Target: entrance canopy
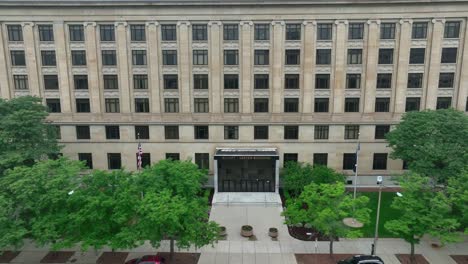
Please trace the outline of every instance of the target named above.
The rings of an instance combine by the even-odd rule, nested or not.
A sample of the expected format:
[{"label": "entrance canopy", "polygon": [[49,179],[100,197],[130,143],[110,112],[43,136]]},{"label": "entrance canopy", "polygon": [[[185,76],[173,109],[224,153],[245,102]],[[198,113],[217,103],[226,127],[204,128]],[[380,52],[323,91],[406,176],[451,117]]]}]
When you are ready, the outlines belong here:
[{"label": "entrance canopy", "polygon": [[237,157],[241,156],[246,157],[275,157],[275,159],[278,159],[279,157],[277,150],[277,148],[216,148],[216,151],[214,157],[216,159],[220,159],[220,157]]}]

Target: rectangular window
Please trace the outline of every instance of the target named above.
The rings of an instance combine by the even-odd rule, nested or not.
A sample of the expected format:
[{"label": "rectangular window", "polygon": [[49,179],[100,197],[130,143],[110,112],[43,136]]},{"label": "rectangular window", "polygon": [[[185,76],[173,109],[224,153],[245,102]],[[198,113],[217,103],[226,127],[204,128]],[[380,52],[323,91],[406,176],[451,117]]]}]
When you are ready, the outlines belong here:
[{"label": "rectangular window", "polygon": [[54,25],[38,25],[39,37],[40,41],[43,42],[50,42],[54,41],[53,26]]},{"label": "rectangular window", "polygon": [[56,66],[56,58],[55,51],[53,50],[42,50],[41,53],[42,66]]},{"label": "rectangular window", "polygon": [[80,42],[84,41],[84,29],[83,25],[69,25],[69,35],[70,41],[74,42],[72,41]]},{"label": "rectangular window", "polygon": [[331,63],[331,49],[317,49],[316,52],[316,64],[319,65],[330,65]]},{"label": "rectangular window", "polygon": [[224,24],[223,27],[223,39],[226,41],[237,41],[239,38],[239,32],[238,25],[236,24]]},{"label": "rectangular window", "polygon": [[104,84],[104,88],[105,90],[112,89],[118,89],[118,76],[116,75],[103,75]]},{"label": "rectangular window", "polygon": [[423,78],[423,73],[408,73],[408,77],[407,88],[422,88]]},{"label": "rectangular window", "polygon": [[379,55],[378,64],[393,64],[393,58],[394,50],[390,48],[391,49],[379,49]]},{"label": "rectangular window", "polygon": [[405,111],[407,112],[414,111],[419,111],[420,109],[420,98],[418,97],[409,97],[407,98],[406,99]]},{"label": "rectangular window", "polygon": [[255,24],[254,29],[254,39],[257,40],[269,40],[270,38],[270,24]]},{"label": "rectangular window", "polygon": [[239,61],[238,60],[238,50],[224,50],[224,65],[238,65]]},{"label": "rectangular window", "polygon": [[164,50],[162,51],[163,61],[163,65],[177,65],[177,50]]},{"label": "rectangular window", "polygon": [[374,153],[373,160],[373,170],[386,170],[387,168],[387,158],[388,154],[386,153]]},{"label": "rectangular window", "polygon": [[85,66],[86,64],[86,51],[84,50],[73,50],[71,51],[72,61],[72,65],[75,66]]},{"label": "rectangular window", "polygon": [[458,21],[447,21],[445,24],[444,34],[444,38],[459,38],[460,26],[460,22]]},{"label": "rectangular window", "polygon": [[285,98],[284,101],[284,112],[299,112],[299,99],[297,98]]},{"label": "rectangular window", "polygon": [[443,48],[442,50],[441,63],[456,63],[457,57],[457,48]]},{"label": "rectangular window", "polygon": [[120,153],[107,153],[108,165],[108,169],[111,170],[117,170],[122,168],[121,155]]},{"label": "rectangular window", "polygon": [[8,36],[8,40],[11,41],[23,41],[22,25],[7,25]]},{"label": "rectangular window", "polygon": [[347,74],[346,81],[346,89],[360,89],[361,87],[361,74]]},{"label": "rectangular window", "polygon": [[299,136],[299,126],[284,126],[284,139],[287,140],[297,140]]},{"label": "rectangular window", "polygon": [[268,112],[269,99],[267,98],[254,98],[254,112],[259,113],[263,113]]},{"label": "rectangular window", "polygon": [[254,126],[254,139],[257,140],[264,140],[268,139],[268,126]]},{"label": "rectangular window", "polygon": [[114,42],[115,40],[115,26],[113,25],[99,25],[100,33],[100,41],[105,42]]},{"label": "rectangular window", "polygon": [[313,156],[313,165],[327,166],[328,164],[328,154],[326,153],[314,153]]},{"label": "rectangular window", "polygon": [[224,101],[224,112],[227,113],[238,113],[239,111],[239,99],[237,98],[225,98]]},{"label": "rectangular window", "polygon": [[344,139],[358,139],[359,137],[359,125],[345,125],[345,128]]},{"label": "rectangular window", "polygon": [[439,88],[453,88],[454,86],[454,73],[440,73],[439,78],[439,85],[438,83]]},{"label": "rectangular window", "polygon": [[49,113],[59,113],[61,112],[61,108],[60,99],[53,99],[47,98],[46,101],[46,103],[48,110]]},{"label": "rectangular window", "polygon": [[254,89],[269,89],[269,74],[254,74]]},{"label": "rectangular window", "polygon": [[193,65],[208,65],[208,50],[193,50]]},{"label": "rectangular window", "polygon": [[131,37],[131,41],[133,42],[137,42],[146,41],[145,26],[146,25],[130,25]]},{"label": "rectangular window", "polygon": [[111,125],[107,125],[109,126],[105,126],[106,135],[106,139],[120,139],[120,130],[119,126]]},{"label": "rectangular window", "polygon": [[331,23],[323,24],[325,23],[320,23],[318,24],[317,25],[317,40],[331,40],[332,38],[332,25]]},{"label": "rectangular window", "polygon": [[132,50],[132,64],[135,65],[147,65],[147,61],[146,50]]},{"label": "rectangular window", "polygon": [[238,89],[239,87],[239,78],[238,74],[224,74],[224,89]]},{"label": "rectangular window", "polygon": [[58,76],[56,75],[43,75],[44,83],[44,89],[49,90],[57,90],[59,89]]},{"label": "rectangular window", "polygon": [[144,90],[148,89],[148,78],[147,74],[134,74],[133,77],[133,88],[136,89],[144,89]]},{"label": "rectangular window", "polygon": [[13,75],[14,82],[14,86],[16,90],[28,90],[28,76],[26,75]]},{"label": "rectangular window", "polygon": [[314,128],[314,139],[328,139],[329,137],[329,126],[327,125],[315,125]]},{"label": "rectangular window", "polygon": [[362,64],[362,49],[348,49],[347,63],[350,64]]},{"label": "rectangular window", "polygon": [[345,98],[345,112],[359,112],[359,98]]},{"label": "rectangular window", "polygon": [[269,65],[269,50],[255,50],[254,53],[254,65]]},{"label": "rectangular window", "polygon": [[209,161],[210,163],[209,157],[209,153],[195,153],[195,162],[200,170],[201,169],[209,170]]},{"label": "rectangular window", "polygon": [[414,22],[412,25],[412,39],[426,39],[427,35],[427,27],[428,23],[426,22]]},{"label": "rectangular window", "polygon": [[315,85],[315,89],[329,89],[330,87],[330,74],[316,74]]},{"label": "rectangular window", "polygon": [[314,111],[315,112],[320,112],[324,113],[325,112],[329,112],[329,98],[315,98]]},{"label": "rectangular window", "polygon": [[286,60],[285,63],[287,65],[299,65],[300,63],[300,51],[299,49],[295,49],[293,50],[286,50],[285,52],[285,56]]},{"label": "rectangular window", "polygon": [[297,164],[298,158],[298,154],[296,153],[284,153],[283,158],[284,167],[287,163],[293,162],[296,162]]},{"label": "rectangular window", "polygon": [[395,39],[395,23],[382,23],[380,27],[380,39]]},{"label": "rectangular window", "polygon": [[385,139],[385,135],[390,131],[390,125],[376,125],[375,128],[375,139]]},{"label": "rectangular window", "polygon": [[364,28],[364,24],[362,23],[350,23],[348,29],[348,39],[353,40],[359,39],[363,39]]},{"label": "rectangular window", "polygon": [[178,75],[176,74],[165,74],[163,75],[164,85],[164,89],[178,89]]},{"label": "rectangular window", "polygon": [[404,170],[408,170],[409,169],[408,166],[408,162],[407,162],[403,160],[402,169]]},{"label": "rectangular window", "polygon": [[85,166],[89,169],[93,169],[92,153],[78,153],[78,160],[84,162]]},{"label": "rectangular window", "polygon": [[375,112],[389,112],[390,104],[390,98],[376,98],[375,105]]},{"label": "rectangular window", "polygon": [[208,74],[194,74],[194,89],[208,89],[209,85],[208,78]]},{"label": "rectangular window", "polygon": [[105,102],[106,113],[119,113],[120,111],[120,109],[119,98],[107,98],[106,97]]},{"label": "rectangular window", "polygon": [[90,111],[90,104],[89,99],[76,99],[76,112],[81,113],[89,113]]},{"label": "rectangular window", "polygon": [[11,51],[10,52],[11,58],[11,62],[12,66],[24,66],[26,65],[25,54],[23,50],[13,50]]},{"label": "rectangular window", "polygon": [[301,40],[301,24],[286,24],[286,40]]},{"label": "rectangular window", "polygon": [[90,128],[89,126],[85,126],[81,125],[82,126],[76,126],[76,135],[77,139],[90,139]]},{"label": "rectangular window", "polygon": [[149,126],[135,126],[135,139],[150,139]]},{"label": "rectangular window", "polygon": [[354,153],[344,153],[343,156],[343,165],[342,169],[345,170],[353,170],[355,169],[356,161],[356,154]]},{"label": "rectangular window", "polygon": [[135,98],[135,112],[138,113],[148,113],[150,112],[149,105],[149,99],[147,98]]},{"label": "rectangular window", "polygon": [[410,57],[409,64],[424,64],[425,60],[425,48],[411,48],[410,51]]},{"label": "rectangular window", "polygon": [[285,89],[299,89],[299,74],[285,74]]},{"label": "rectangular window", "polygon": [[451,97],[437,97],[437,102],[436,109],[447,109],[451,107],[452,99]]},{"label": "rectangular window", "polygon": [[194,98],[194,112],[197,113],[208,113],[209,111],[209,99],[207,98]]},{"label": "rectangular window", "polygon": [[207,30],[207,25],[194,24],[192,27],[192,40],[195,41],[207,41],[208,37]]},{"label": "rectangular window", "polygon": [[165,98],[164,100],[165,112],[168,113],[178,113],[179,111],[179,102],[178,98]]},{"label": "rectangular window", "polygon": [[224,126],[224,139],[227,140],[237,140],[239,137],[239,127],[237,126]]},{"label": "rectangular window", "polygon": [[[151,157],[150,153],[142,153],[141,158],[141,167],[144,168],[151,165]],[[136,161],[138,165],[138,153],[136,153]]]},{"label": "rectangular window", "polygon": [[175,161],[180,160],[180,153],[166,153],[166,159],[174,160]]},{"label": "rectangular window", "polygon": [[73,76],[74,80],[74,86],[75,90],[88,90],[88,76],[86,75],[75,75]]},{"label": "rectangular window", "polygon": [[392,86],[392,74],[390,73],[380,73],[378,74],[377,75],[377,87],[375,88],[384,89],[390,89]]},{"label": "rectangular window", "polygon": [[198,126],[194,126],[194,131],[195,133],[194,138],[197,139],[209,139],[209,127],[207,126],[200,125]]},{"label": "rectangular window", "polygon": [[165,126],[165,139],[179,139],[179,127],[175,125],[176,126],[170,125],[172,126]]},{"label": "rectangular window", "polygon": [[117,65],[116,51],[114,50],[103,50],[101,51],[102,61],[102,65],[105,66],[112,66]]},{"label": "rectangular window", "polygon": [[177,39],[177,34],[176,25],[161,25],[162,42],[163,41],[176,41]]}]

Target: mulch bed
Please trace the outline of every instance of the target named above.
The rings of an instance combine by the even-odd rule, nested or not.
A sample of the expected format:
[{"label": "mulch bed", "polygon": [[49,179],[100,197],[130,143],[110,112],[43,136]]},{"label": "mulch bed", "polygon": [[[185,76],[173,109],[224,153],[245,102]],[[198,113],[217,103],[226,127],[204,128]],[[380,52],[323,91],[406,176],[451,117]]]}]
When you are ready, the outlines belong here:
[{"label": "mulch bed", "polygon": [[165,260],[164,264],[197,264],[200,257],[200,253],[185,253],[175,252],[172,259],[170,259],[170,253],[160,253],[156,254],[164,258]]},{"label": "mulch bed", "polygon": [[451,258],[458,264],[468,264],[468,255],[450,255]]},{"label": "mulch bed", "polygon": [[0,252],[0,262],[3,263],[9,263],[20,254],[20,251],[2,251],[4,252]]},{"label": "mulch bed", "polygon": [[342,260],[353,256],[358,254],[332,254],[334,255],[326,254],[295,254],[297,264],[335,264],[340,260]]},{"label": "mulch bed", "polygon": [[75,252],[73,251],[49,251],[48,254],[41,259],[40,263],[65,263],[73,256]]},{"label": "mulch bed", "polygon": [[96,262],[98,264],[124,264],[126,259],[128,255],[128,252],[103,252]]},{"label": "mulch bed", "polygon": [[400,262],[400,263],[405,264],[430,264],[425,258],[425,257],[419,254],[415,254],[415,262],[413,263],[411,263],[410,258],[410,254],[396,254],[396,256]]},{"label": "mulch bed", "polygon": [[[317,237],[318,242],[319,241],[330,241],[329,239],[325,237],[314,229],[312,228],[300,227],[288,226],[288,230],[290,235],[295,238],[299,240],[306,241],[315,241]],[[307,235],[307,233],[312,233],[312,235]],[[337,237],[334,241],[339,241]]]}]

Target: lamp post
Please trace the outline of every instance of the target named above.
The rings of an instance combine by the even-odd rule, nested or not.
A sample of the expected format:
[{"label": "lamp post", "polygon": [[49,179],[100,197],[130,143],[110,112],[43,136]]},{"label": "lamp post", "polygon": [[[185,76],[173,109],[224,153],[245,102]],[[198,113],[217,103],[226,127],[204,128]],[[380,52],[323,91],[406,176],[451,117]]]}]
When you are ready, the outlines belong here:
[{"label": "lamp post", "polygon": [[382,188],[384,187],[383,182],[383,177],[381,176],[377,176],[377,183],[379,186],[378,203],[377,207],[376,220],[375,230],[374,239],[371,252],[371,255],[374,255],[376,253],[378,237],[379,220],[380,216],[381,198]]}]

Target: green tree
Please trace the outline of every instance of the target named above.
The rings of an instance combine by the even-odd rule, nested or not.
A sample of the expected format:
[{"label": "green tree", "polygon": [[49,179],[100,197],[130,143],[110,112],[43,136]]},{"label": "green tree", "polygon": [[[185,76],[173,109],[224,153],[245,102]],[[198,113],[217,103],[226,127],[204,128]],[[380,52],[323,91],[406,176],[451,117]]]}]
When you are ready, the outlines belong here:
[{"label": "green tree", "polygon": [[454,214],[459,220],[461,227],[465,229],[465,233],[468,233],[468,169],[465,169],[462,173],[460,177],[453,177],[449,179],[448,187],[447,190],[450,200],[453,204],[454,210]]},{"label": "green tree", "polygon": [[59,152],[60,148],[57,144],[55,127],[46,121],[48,114],[45,106],[41,104],[41,98],[27,96],[25,97],[20,97],[9,100],[0,99],[0,176],[7,169],[22,165],[26,165],[31,166],[36,161],[46,158]]},{"label": "green tree", "polygon": [[343,224],[343,219],[349,217],[353,217],[362,223],[367,224],[369,220],[370,209],[366,208],[369,199],[365,196],[358,197],[354,200],[345,190],[345,185],[341,181],[333,184],[320,184],[312,183],[306,186],[300,196],[287,202],[287,206],[283,214],[286,219],[286,224],[291,225],[307,225],[312,227],[330,240],[329,249],[330,247],[330,254],[333,254],[333,243],[336,238],[341,237],[354,238],[362,236],[362,230],[351,228]]},{"label": "green tree", "polygon": [[402,119],[402,122],[397,125],[395,129],[387,134],[386,137],[393,150],[390,157],[404,160],[408,163],[409,169],[420,174],[433,178],[436,182],[446,184],[449,177],[460,174],[465,165],[468,164],[468,151],[468,117],[462,112],[452,109],[446,109],[442,110],[427,110],[419,112],[410,112],[405,114]]},{"label": "green tree", "polygon": [[411,259],[414,260],[414,246],[419,243],[424,234],[428,234],[439,239],[443,243],[457,241],[457,237],[456,230],[459,225],[456,219],[452,218],[452,210],[449,199],[442,191],[435,190],[431,184],[429,178],[415,174],[411,174],[404,177],[401,183],[403,194],[401,197],[396,197],[393,201],[391,207],[401,212],[397,219],[389,221],[385,223],[385,228],[394,234],[402,238],[410,244],[411,248]]},{"label": "green tree", "polygon": [[332,184],[337,182],[341,182],[344,183],[346,178],[344,174],[340,173],[337,172],[332,169],[325,166],[320,165],[316,165],[313,167],[312,174],[312,179],[314,183],[319,184],[323,183]]}]

